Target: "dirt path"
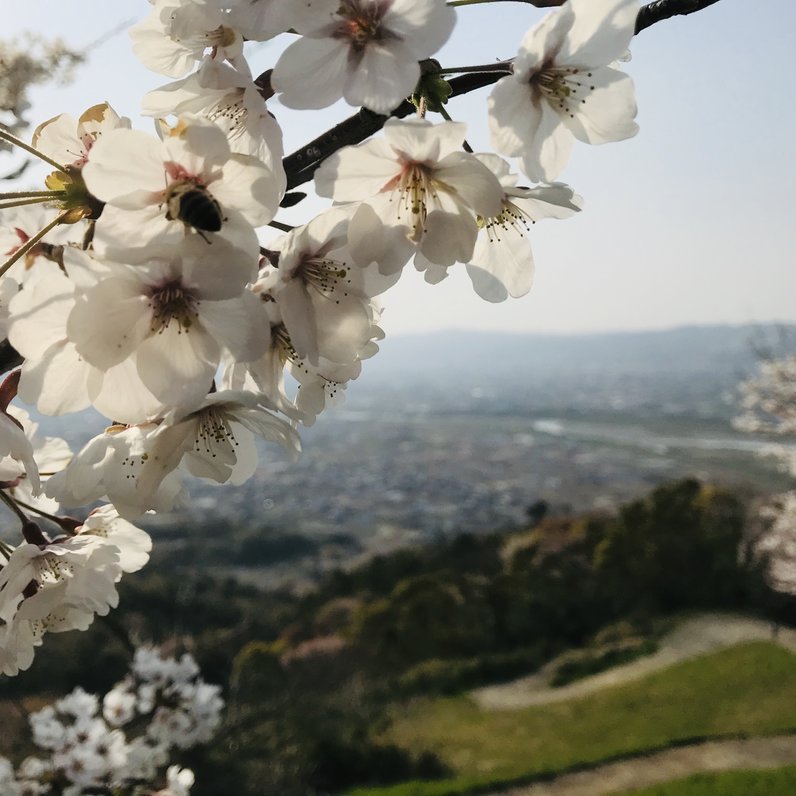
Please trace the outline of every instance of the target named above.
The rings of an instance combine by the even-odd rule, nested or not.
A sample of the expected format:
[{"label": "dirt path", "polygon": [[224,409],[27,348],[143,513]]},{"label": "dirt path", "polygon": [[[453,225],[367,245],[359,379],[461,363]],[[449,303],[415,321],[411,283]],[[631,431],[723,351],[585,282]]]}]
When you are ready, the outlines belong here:
[{"label": "dirt path", "polygon": [[604,765],[576,773],[563,775],[549,782],[517,787],[491,794],[491,796],[603,796],[634,788],[646,787],[682,778],[700,772],[714,772],[745,769],[777,768],[796,763],[796,736],[773,736],[775,737],[708,742],[672,749],[642,757]]},{"label": "dirt path", "polygon": [[796,654],[796,629],[780,628],[774,638],[771,624],[762,620],[731,614],[704,614],[686,621],[662,639],[658,651],[651,655],[559,688],[549,687],[549,681],[558,664],[554,660],[535,674],[507,683],[473,690],[470,695],[481,708],[489,710],[508,710],[569,700],[588,695],[605,688],[633,681],[682,661],[744,642],[755,640],[775,640]]}]

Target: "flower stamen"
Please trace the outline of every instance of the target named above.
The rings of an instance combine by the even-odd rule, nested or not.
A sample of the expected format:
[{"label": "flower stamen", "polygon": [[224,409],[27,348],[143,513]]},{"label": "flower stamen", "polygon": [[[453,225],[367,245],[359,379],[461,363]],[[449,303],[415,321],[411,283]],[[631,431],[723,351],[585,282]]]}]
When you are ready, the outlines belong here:
[{"label": "flower stamen", "polygon": [[177,321],[179,328],[177,333],[187,332],[198,317],[197,307],[198,301],[191,291],[185,288],[180,281],[171,281],[151,290],[149,297],[149,306],[152,312],[150,328],[153,333],[160,334],[167,329],[172,320]]},{"label": "flower stamen", "polygon": [[[573,67],[565,68],[549,67],[532,75],[529,82],[543,93],[551,104],[556,105],[560,111],[568,114],[570,118],[574,118],[574,111],[577,106],[586,103],[586,97],[590,92],[595,90],[595,86],[576,78],[582,71]],[[593,73],[588,71],[583,77],[591,78]]]},{"label": "flower stamen", "polygon": [[370,41],[378,41],[384,38],[384,34],[381,28],[381,19],[386,9],[387,3],[381,2],[367,8],[363,8],[358,0],[344,0],[338,13],[343,18],[336,31],[336,37],[347,38],[351,43],[352,49],[356,52],[362,52]]},{"label": "flower stamen", "polygon": [[207,455],[211,458],[217,458],[219,448],[237,448],[239,444],[232,429],[228,418],[222,413],[210,408],[201,413],[201,418],[198,422],[193,448],[196,453]]}]

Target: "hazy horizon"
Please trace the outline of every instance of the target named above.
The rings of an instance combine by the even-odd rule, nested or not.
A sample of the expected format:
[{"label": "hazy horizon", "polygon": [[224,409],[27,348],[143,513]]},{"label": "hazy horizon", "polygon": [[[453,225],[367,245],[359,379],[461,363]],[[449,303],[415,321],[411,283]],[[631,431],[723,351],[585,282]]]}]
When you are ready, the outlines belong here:
[{"label": "hazy horizon", "polygon": [[698,322],[688,322],[657,326],[620,328],[622,327],[613,327],[573,330],[572,331],[538,328],[528,329],[519,329],[495,327],[486,329],[478,329],[452,326],[424,331],[403,330],[389,334],[390,339],[399,338],[424,337],[428,335],[454,334],[513,335],[564,337],[578,337],[667,333],[695,329],[718,329],[722,328],[739,329],[747,328],[751,331],[758,329],[768,332],[781,328],[787,330],[796,328],[796,321],[774,319],[758,321]]}]

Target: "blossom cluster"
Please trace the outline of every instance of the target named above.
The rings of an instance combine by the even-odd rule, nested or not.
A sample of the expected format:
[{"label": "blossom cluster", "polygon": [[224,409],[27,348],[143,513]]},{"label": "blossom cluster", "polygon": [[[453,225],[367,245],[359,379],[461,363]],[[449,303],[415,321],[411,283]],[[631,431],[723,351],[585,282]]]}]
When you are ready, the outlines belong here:
[{"label": "blossom cluster", "polygon": [[[195,777],[191,771],[170,763],[172,753],[208,743],[219,727],[224,704],[218,686],[205,683],[192,656],[184,653],[181,658],[165,657],[154,647],[141,647],[136,650],[130,673],[101,698],[78,688],[55,703],[30,714],[29,719],[33,743],[47,755],[27,757],[16,770],[10,761],[0,757],[0,783],[4,795],[21,796],[25,794],[63,794],[67,796],[104,792],[142,796],[188,796]],[[165,788],[158,787],[165,779]]]},{"label": "blossom cluster", "polygon": [[739,429],[752,433],[762,433],[780,436],[796,434],[796,356],[791,355],[786,357],[765,359],[760,362],[757,374],[740,385],[743,413],[734,423]]},{"label": "blossom cluster", "polygon": [[760,511],[762,530],[755,543],[755,552],[766,560],[768,581],[775,590],[792,595],[796,594],[796,490],[791,490],[774,496]]},{"label": "blossom cluster", "polygon": [[[27,519],[21,527],[25,542],[12,549],[3,543],[0,551],[6,560],[0,572],[0,673],[13,676],[31,665],[35,648],[41,644],[46,633],[88,628],[96,615],[105,615],[119,603],[116,585],[125,573],[137,572],[148,560],[152,544],[148,534],[122,518],[113,506],[106,504],[94,509],[82,523],[63,517],[57,534],[47,535],[36,522]],[[0,461],[0,467],[13,477],[4,480],[7,490],[5,499],[44,513],[40,505],[48,503],[30,495],[32,475],[38,477],[36,465],[23,474],[12,452]],[[49,438],[38,441],[34,435],[39,462],[64,460],[64,440]],[[27,429],[35,435],[36,425],[28,422]],[[20,495],[32,502],[23,501]]]},{"label": "blossom cluster", "polygon": [[[760,361],[757,374],[740,384],[742,414],[735,419],[734,424],[739,430],[767,437],[772,441],[761,450],[764,455],[775,457],[792,477],[796,475],[796,445],[793,440],[796,433],[796,356],[792,355],[765,358]],[[762,508],[760,514],[762,528],[755,543],[756,552],[767,559],[769,582],[779,591],[796,594],[796,489],[773,496]]]},{"label": "blossom cluster", "polygon": [[[537,219],[564,219],[580,211],[583,202],[571,187],[558,181],[574,140],[595,144],[624,139],[636,133],[633,81],[616,67],[632,38],[639,0],[569,0],[529,29],[488,98],[488,115],[494,152],[472,152],[465,123],[451,120],[445,109],[445,70],[432,58],[452,34],[458,11],[442,0],[153,0],[150,15],[130,29],[134,51],[145,65],[171,81],[143,97],[143,112],[155,118],[154,133],[140,131],[104,101],[73,117],[65,112],[37,126],[31,148],[54,169],[42,190],[17,192],[15,212],[3,214],[0,248],[9,256],[0,285],[0,330],[24,360],[0,396],[0,453],[16,472],[6,489],[30,488],[24,499],[1,491],[21,521],[24,544],[0,550],[0,660],[7,675],[27,667],[44,633],[84,627],[117,603],[116,582],[146,563],[150,539],[131,523],[148,511],[168,511],[183,499],[186,474],[218,483],[240,484],[256,471],[256,437],[278,444],[288,456],[300,453],[298,430],[341,399],[346,386],[378,350],[383,295],[411,262],[432,285],[463,265],[478,295],[494,303],[529,292],[535,269],[528,234]],[[386,115],[412,95],[418,115],[386,120],[381,135],[331,153],[314,173],[315,193],[331,201],[329,208],[295,229],[275,220],[280,207],[302,197],[287,192],[282,131],[266,102],[275,93],[286,108],[313,111],[341,100]],[[107,419],[106,429],[50,466],[30,444],[30,423],[8,414],[15,395],[45,415],[62,415],[92,407]],[[254,78],[246,45],[284,36],[293,38],[271,69]],[[82,524],[58,514],[101,502]],[[40,528],[25,512],[30,510],[56,526],[55,535]]]}]

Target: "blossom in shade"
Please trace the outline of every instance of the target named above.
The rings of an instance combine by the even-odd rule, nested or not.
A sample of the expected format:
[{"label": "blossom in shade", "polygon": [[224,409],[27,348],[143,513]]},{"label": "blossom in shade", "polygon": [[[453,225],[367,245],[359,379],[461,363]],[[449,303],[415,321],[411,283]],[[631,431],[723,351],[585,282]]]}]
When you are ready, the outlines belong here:
[{"label": "blossom in shade", "polygon": [[570,187],[562,183],[529,187],[517,185],[518,176],[510,173],[509,166],[503,159],[491,154],[477,154],[478,158],[493,171],[500,181],[504,191],[502,208],[499,214],[490,218],[479,218],[479,234],[467,270],[476,293],[487,301],[500,302],[510,296],[514,298],[527,294],[533,282],[534,262],[528,234],[532,225],[544,218],[564,219],[579,211],[583,201]]},{"label": "blossom in shade", "polygon": [[32,664],[34,646],[40,644],[44,633],[88,628],[96,614],[104,615],[119,603],[116,585],[124,573],[138,571],[148,559],[152,541],[145,532],[119,518],[115,510],[105,507],[95,511],[75,533],[49,542],[39,530],[40,543],[27,542],[12,551],[0,572],[0,663],[5,674],[14,674]]},{"label": "blossom in shade", "polygon": [[[44,632],[40,625],[34,625],[30,622],[24,622],[1,620],[0,625],[0,673],[6,676],[14,676],[30,667],[33,661],[36,647],[41,645]],[[2,583],[0,583],[0,610],[4,599]]]},{"label": "blossom in shade", "polygon": [[369,307],[372,297],[383,292],[396,283],[399,275],[383,276],[374,263],[364,268],[353,264],[353,258],[347,246],[349,214],[339,208],[333,208],[301,227],[296,228],[269,247],[279,251],[279,268],[264,269],[257,285],[261,293],[267,293],[276,301],[296,354],[316,365],[319,357],[343,365],[353,363],[371,336],[371,314]]},{"label": "blossom in shade", "polygon": [[575,138],[591,145],[622,140],[637,134],[638,127],[635,122],[636,108],[633,82],[629,76],[610,65],[625,53],[633,35],[639,8],[639,0],[569,0],[560,8],[552,11],[526,34],[513,65],[513,73],[497,82],[489,98],[489,119],[493,146],[499,154],[520,158],[524,173],[534,181],[554,181],[566,164]]},{"label": "blossom in shade", "polygon": [[257,453],[254,440],[255,436],[280,444],[288,454],[297,455],[300,450],[300,441],[293,427],[273,412],[273,405],[266,396],[254,393],[223,390],[210,394],[199,408],[188,411],[178,408],[168,414],[153,436],[149,454],[143,466],[139,480],[142,491],[149,492],[180,464],[193,475],[221,483],[240,484],[252,476],[257,466]]},{"label": "blossom in shade", "polygon": [[214,58],[242,61],[243,39],[240,33],[228,24],[228,15],[220,8],[205,4],[180,0],[155,0],[153,9],[145,19],[130,28],[134,54],[149,68],[170,77],[181,77],[193,69],[209,49]]},{"label": "blossom in shade", "polygon": [[[33,454],[33,448],[20,420],[9,413],[9,403],[16,396],[21,374],[19,370],[15,370],[7,376],[0,385],[0,460],[6,457],[20,464],[34,494],[39,494],[41,487],[39,473]],[[22,473],[17,473],[10,480],[15,482]]]},{"label": "blossom in shade", "polygon": [[[55,437],[43,437],[38,434],[38,423],[34,422],[25,410],[12,406],[8,410],[9,414],[21,423],[25,433],[31,444],[34,460],[40,473],[52,473],[64,468],[71,458],[72,454],[68,445],[63,439]],[[7,494],[14,498],[45,512],[57,513],[59,508],[57,503],[42,494],[34,495],[34,488],[23,463],[10,456],[0,458],[0,482],[6,484]]]},{"label": "blossom in shade", "polygon": [[139,482],[144,466],[150,459],[156,423],[145,423],[131,426],[118,425],[107,428],[103,433],[92,438],[73,458],[65,468],[52,476],[47,482],[45,489],[47,495],[55,499],[63,506],[74,507],[105,498],[110,501],[122,517],[132,519],[149,510],[169,511],[173,507],[181,492],[181,484],[178,474],[169,472],[162,479],[150,481],[146,488]]}]

